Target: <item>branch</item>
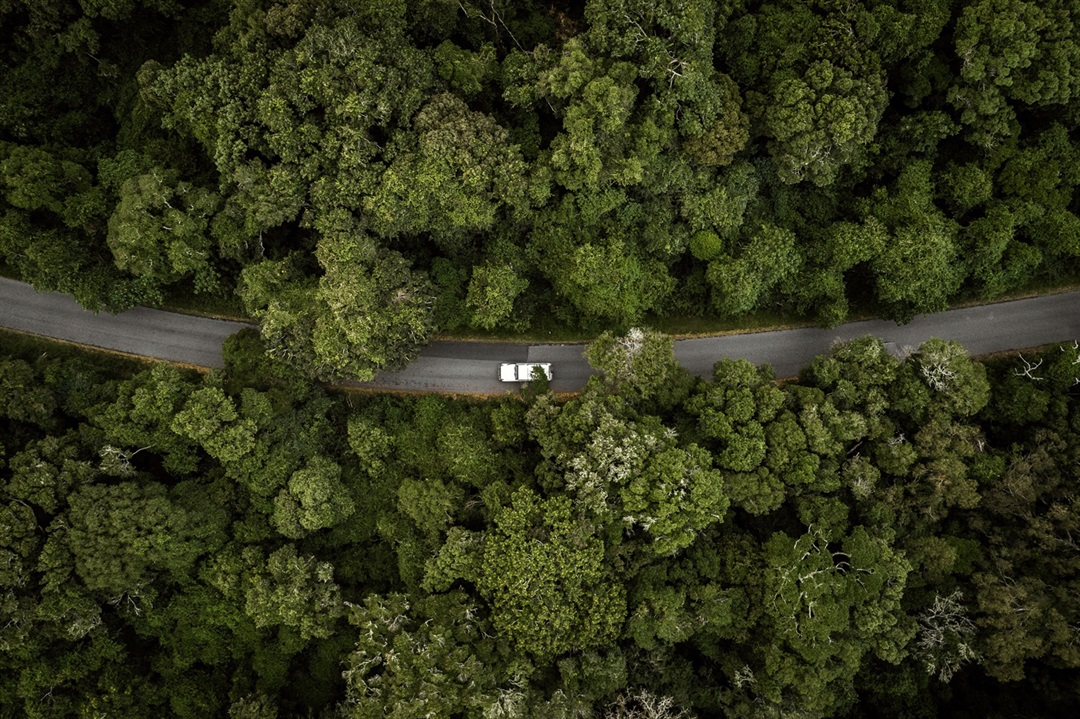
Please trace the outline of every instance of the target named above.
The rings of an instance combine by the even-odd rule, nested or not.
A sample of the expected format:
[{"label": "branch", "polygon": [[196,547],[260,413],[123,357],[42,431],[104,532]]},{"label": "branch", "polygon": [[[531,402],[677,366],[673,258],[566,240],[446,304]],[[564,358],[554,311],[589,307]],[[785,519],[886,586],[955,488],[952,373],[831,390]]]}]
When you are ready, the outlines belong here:
[{"label": "branch", "polygon": [[1020,359],[1024,364],[1024,369],[1014,371],[1014,375],[1020,377],[1025,377],[1034,381],[1042,381],[1044,377],[1038,377],[1033,375],[1032,372],[1040,367],[1044,360],[1039,358],[1039,362],[1033,363],[1025,359],[1022,354],[1019,354]]}]

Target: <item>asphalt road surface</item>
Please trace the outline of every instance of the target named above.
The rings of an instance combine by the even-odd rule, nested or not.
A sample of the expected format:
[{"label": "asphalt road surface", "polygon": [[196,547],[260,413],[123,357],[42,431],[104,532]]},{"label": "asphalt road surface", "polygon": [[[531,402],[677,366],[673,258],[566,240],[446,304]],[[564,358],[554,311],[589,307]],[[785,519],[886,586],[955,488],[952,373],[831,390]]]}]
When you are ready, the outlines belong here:
[{"label": "asphalt road surface", "polygon": [[204,367],[223,367],[221,350],[224,339],[247,326],[243,323],[215,320],[140,307],[114,315],[92,313],[82,308],[69,296],[58,293],[38,293],[28,284],[0,277],[0,326],[95,347]]},{"label": "asphalt road surface", "polygon": [[[888,349],[899,355],[932,337],[960,341],[973,355],[1080,339],[1080,292],[1072,292],[962,309],[920,317],[905,326],[882,320],[855,322],[828,329],[812,328],[732,335],[677,341],[676,355],[682,365],[697,376],[709,377],[714,363],[725,356],[774,365],[778,377],[793,376],[814,357],[827,351],[834,342],[872,334],[884,340]],[[206,367],[222,367],[221,344],[226,337],[248,325],[242,323],[207,319],[139,307],[117,315],[94,314],[82,309],[69,297],[55,293],[38,293],[24,283],[0,277],[0,326],[97,347]],[[498,382],[498,366],[503,362],[552,362],[553,371],[552,389],[563,393],[581,389],[592,371],[582,355],[582,344],[542,345],[472,342],[435,342],[422,351],[419,359],[402,371],[381,374],[374,382],[349,384],[367,388],[460,393],[500,393],[517,391],[518,385]]]}]

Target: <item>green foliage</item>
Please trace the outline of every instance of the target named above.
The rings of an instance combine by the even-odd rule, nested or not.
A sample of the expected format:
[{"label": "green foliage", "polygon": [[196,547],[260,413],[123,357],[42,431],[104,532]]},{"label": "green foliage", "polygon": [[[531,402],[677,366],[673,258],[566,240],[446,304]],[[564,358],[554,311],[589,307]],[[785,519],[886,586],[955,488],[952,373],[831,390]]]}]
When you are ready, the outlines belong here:
[{"label": "green foliage", "polygon": [[702,230],[695,233],[691,238],[690,247],[691,254],[698,260],[707,261],[715,258],[723,251],[723,244],[718,235],[714,232],[706,230]]},{"label": "green foliage", "polygon": [[489,330],[494,328],[511,317],[514,309],[514,301],[529,285],[528,281],[518,275],[510,264],[478,266],[474,268],[465,301],[466,306],[472,311],[471,322],[474,326]]},{"label": "green foliage", "polygon": [[210,456],[223,463],[235,462],[250,450],[257,429],[253,420],[239,417],[235,404],[220,388],[209,386],[194,391],[189,397],[182,410],[173,419],[170,427],[175,434],[185,437],[202,446]]},{"label": "green foliage", "polygon": [[712,304],[717,313],[724,316],[731,316],[747,312],[758,306],[760,298],[780,282],[793,276],[800,268],[802,259],[796,245],[796,237],[792,231],[770,225],[762,225],[753,232],[738,258],[723,256],[709,263],[706,277],[713,289]]},{"label": "green foliage", "polygon": [[974,292],[992,298],[1036,280],[1057,282],[1080,252],[1074,131],[1080,58],[1072,0],[963,0],[959,2],[692,2],[592,0],[579,6],[412,0],[364,6],[342,0],[255,2],[185,8],[172,2],[24,3],[1,10],[11,29],[0,94],[11,99],[0,113],[0,261],[40,289],[64,291],[95,311],[161,303],[164,292],[240,293],[262,324],[269,351],[314,377],[366,379],[401,366],[436,332],[470,329],[522,331],[541,323],[624,331],[650,314],[736,316],[768,309],[837,325],[854,307],[904,321]]},{"label": "green foliage", "polygon": [[27,422],[48,428],[52,423],[52,416],[56,409],[56,399],[50,391],[39,383],[33,368],[24,360],[4,358],[0,363],[0,396],[4,397],[1,407],[3,416],[15,421]]},{"label": "green foliage", "polygon": [[264,561],[258,550],[244,550],[245,562],[254,563],[253,574],[246,578],[245,610],[258,627],[280,625],[294,629],[302,639],[330,636],[334,630],[334,624],[344,611],[339,588],[333,581],[333,567],[330,563],[318,561],[315,557],[299,555],[294,545],[289,544],[271,553]]},{"label": "green foliage", "polygon": [[90,485],[81,487],[70,495],[69,502],[67,541],[74,560],[74,566],[87,588],[112,596],[136,593],[153,580],[156,572],[163,571],[171,578],[181,581],[191,569],[196,558],[204,549],[197,540],[196,519],[169,500],[164,487],[156,483],[123,482],[117,485]]},{"label": "green foliage", "polygon": [[[143,448],[153,448],[155,453],[162,458],[163,465],[167,471],[183,474],[192,473],[196,468],[198,462],[193,441],[172,431],[172,424],[184,406],[193,388],[179,370],[167,364],[159,364],[151,370],[119,384],[115,401],[97,409],[90,418],[103,432],[109,443],[101,448],[102,453],[115,457],[121,470],[128,465],[136,450]],[[195,423],[214,422],[214,418],[191,417]]]},{"label": "green foliage", "polygon": [[501,205],[511,209],[523,209],[525,202],[525,166],[516,147],[510,144],[507,132],[489,117],[469,110],[464,101],[444,93],[433,98],[412,120],[412,132],[403,138],[402,147],[393,149],[394,159],[382,179],[380,190],[364,206],[371,213],[374,226],[381,235],[393,237],[399,233],[431,233],[438,239],[491,229]]},{"label": "green foliage", "polygon": [[615,337],[609,332],[603,333],[586,348],[585,354],[591,366],[600,372],[612,391],[634,404],[648,406],[654,404],[667,409],[679,404],[690,391],[691,379],[675,358],[673,340],[654,331],[633,328],[624,337]]},{"label": "green foliage", "polygon": [[859,154],[875,135],[877,123],[884,109],[886,96],[879,78],[859,78],[843,68],[835,66],[825,59],[810,65],[801,77],[792,72],[781,72],[774,76],[763,115],[766,132],[774,139],[770,149],[782,181],[792,183],[808,180],[818,186],[830,185],[835,179],[840,168],[857,159]]},{"label": "green foliage", "polygon": [[375,246],[365,237],[344,229],[335,231],[320,242],[318,256],[326,272],[316,285],[302,276],[294,258],[278,261],[264,261],[243,271],[241,295],[250,312],[260,320],[261,332],[270,352],[310,375],[325,378],[347,376],[370,380],[378,370],[398,368],[412,358],[432,330],[432,301],[425,277],[410,270],[406,261],[396,252]]},{"label": "green foliage", "polygon": [[27,443],[22,451],[12,454],[6,463],[11,474],[3,490],[10,496],[23,502],[32,504],[51,514],[66,503],[67,496],[80,485],[89,483],[97,477],[99,470],[87,456],[82,455],[80,444],[75,433],[61,436],[49,435],[39,440]]},{"label": "green foliage", "polygon": [[118,267],[136,276],[155,277],[160,284],[170,284],[185,276],[194,275],[196,290],[211,291],[218,287],[217,273],[213,266],[209,230],[210,218],[216,210],[219,200],[215,193],[179,181],[175,173],[155,167],[151,171],[124,182],[120,190],[121,199],[109,221],[108,244]]},{"label": "green foliage", "polygon": [[[328,396],[286,374],[260,374],[241,348],[228,373],[199,376],[160,366],[100,387],[96,400],[73,404],[65,395],[90,369],[49,352],[30,365],[3,359],[21,393],[56,392],[56,404],[6,417],[0,484],[0,659],[3,705],[73,712],[95,710],[270,716],[335,706],[346,717],[532,713],[538,716],[640,711],[860,713],[892,701],[911,707],[970,696],[960,677],[982,672],[978,691],[1012,692],[1048,686],[1047,713],[1057,713],[1070,689],[1045,672],[1080,667],[1070,628],[1078,621],[1076,564],[1069,538],[1080,530],[1069,489],[1077,457],[1077,350],[1072,343],[983,365],[954,343],[932,339],[901,361],[870,336],[836,345],[793,382],[777,386],[769,369],[722,360],[709,381],[689,381],[673,361],[670,339],[643,332],[604,336],[587,351],[604,374],[563,404],[549,394],[487,405],[430,397]],[[870,690],[887,678],[896,691]]]},{"label": "green foliage", "polygon": [[813,527],[795,541],[786,535],[776,534],[764,545],[767,566],[761,601],[774,639],[760,650],[769,676],[753,682],[751,693],[779,708],[789,704],[807,711],[830,713],[851,703],[851,673],[866,652],[872,651],[887,661],[898,662],[914,628],[901,611],[900,602],[909,565],[883,539],[874,537],[863,527],[857,527],[835,547],[830,547],[829,537]]},{"label": "green foliage", "polygon": [[407,597],[399,594],[368,596],[363,605],[350,608],[349,623],[357,628],[358,638],[355,649],[345,660],[346,700],[343,716],[357,719],[381,716],[405,718],[436,714],[446,716],[465,710],[483,711],[499,705],[499,695],[494,686],[500,679],[497,667],[485,665],[483,653],[477,646],[486,623],[477,619],[467,596],[454,592],[443,601],[431,602],[414,609]]},{"label": "green foliage", "polygon": [[949,101],[962,111],[961,121],[971,127],[972,142],[990,149],[1005,135],[1011,134],[1015,121],[1010,101],[1022,106],[1064,105],[1075,97],[1080,85],[1076,62],[1080,55],[1075,36],[1076,10],[1064,2],[1036,3],[1019,0],[984,0],[967,4],[959,15],[955,37],[955,54],[962,62],[959,81],[950,93]]},{"label": "green foliage", "polygon": [[[228,341],[225,374],[94,368],[50,351],[0,359],[0,714],[16,716],[681,716],[1019,714],[1074,715],[1078,611],[1076,347],[976,363],[957,344],[932,340],[900,361],[870,338],[839,345],[785,386],[747,363],[721,361],[709,382],[689,378],[674,362],[669,338],[629,329],[653,314],[742,315],[767,309],[839,324],[853,309],[903,321],[973,294],[986,298],[1067,275],[1080,253],[1077,4],[1072,0],[870,0],[495,2],[302,0],[178,3],[167,0],[13,0],[0,4],[0,261],[3,271],[106,312],[160,302],[164,291],[239,293],[262,329]],[[489,405],[432,398],[329,396],[308,378],[366,379],[406,364],[440,330],[533,330],[539,321],[603,331],[587,352],[601,375],[570,401],[539,392]]]},{"label": "green foliage", "polygon": [[563,266],[554,271],[551,278],[557,291],[584,317],[603,320],[617,326],[625,326],[637,321],[666,294],[672,289],[672,282],[662,264],[642,258],[632,253],[621,238],[610,238],[605,241],[584,244],[568,249],[569,255],[559,258]]},{"label": "green foliage", "polygon": [[870,259],[870,267],[875,277],[875,294],[887,314],[900,321],[908,321],[918,314],[944,310],[948,297],[958,289],[965,275],[965,269],[959,260],[956,223],[947,220],[932,204],[933,189],[932,168],[928,161],[910,164],[900,175],[890,192],[879,191],[874,198],[879,201],[869,212],[892,231],[892,236],[878,248],[878,253]]},{"label": "green foliage", "polygon": [[[0,174],[4,179],[3,190],[5,199],[11,206],[25,210],[48,210],[70,221],[79,217],[79,205],[87,199],[87,194],[91,189],[91,175],[80,164],[58,157],[43,148],[23,145],[4,145],[0,163]],[[68,222],[75,227],[81,226],[80,221]]]},{"label": "green foliage", "polygon": [[286,537],[299,538],[310,532],[331,527],[348,518],[354,512],[354,505],[348,491],[340,480],[341,470],[336,463],[321,457],[314,457],[303,468],[294,472],[288,482],[287,490],[282,490],[275,499],[274,522],[279,532]]},{"label": "green foliage", "polygon": [[484,87],[497,71],[497,65],[494,46],[488,43],[481,47],[479,52],[472,52],[459,47],[449,40],[445,40],[434,49],[434,59],[439,75],[457,92],[467,98],[475,97]]},{"label": "green foliage", "polygon": [[625,599],[622,587],[606,576],[603,567],[603,542],[575,520],[570,502],[565,498],[542,500],[527,489],[514,494],[512,505],[500,512],[495,521],[495,529],[485,545],[482,574],[477,588],[491,602],[493,626],[507,637],[517,649],[541,660],[549,660],[557,655],[603,645],[613,640],[625,615]]}]

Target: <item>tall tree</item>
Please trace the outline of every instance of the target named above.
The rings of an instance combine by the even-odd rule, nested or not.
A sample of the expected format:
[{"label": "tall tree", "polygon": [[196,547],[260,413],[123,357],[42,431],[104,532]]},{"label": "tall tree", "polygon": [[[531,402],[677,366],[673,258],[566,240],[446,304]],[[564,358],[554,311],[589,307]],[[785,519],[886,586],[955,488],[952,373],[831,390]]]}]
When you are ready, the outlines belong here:
[{"label": "tall tree", "polygon": [[604,543],[575,517],[571,504],[564,496],[543,500],[527,489],[514,493],[513,502],[499,514],[485,546],[482,575],[477,587],[491,605],[493,626],[510,640],[516,649],[546,662],[561,654],[605,645],[614,641],[625,614],[625,592],[604,567]]}]

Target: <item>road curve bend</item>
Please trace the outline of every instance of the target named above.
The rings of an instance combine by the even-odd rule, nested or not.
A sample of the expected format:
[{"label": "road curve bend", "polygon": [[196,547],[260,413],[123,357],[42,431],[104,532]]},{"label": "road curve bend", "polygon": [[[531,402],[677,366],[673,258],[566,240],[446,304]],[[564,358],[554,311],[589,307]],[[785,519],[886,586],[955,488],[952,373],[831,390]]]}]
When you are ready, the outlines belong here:
[{"label": "road curve bend", "polygon": [[[774,365],[778,377],[793,376],[814,357],[828,351],[832,343],[871,334],[881,338],[892,353],[901,354],[932,337],[958,341],[975,355],[1080,338],[1080,291],[1070,292],[972,307],[919,317],[904,326],[883,320],[852,322],[832,328],[807,328],[681,340],[675,343],[675,353],[680,363],[696,376],[709,377],[714,363],[725,356]],[[0,277],[0,326],[90,346],[205,367],[222,367],[221,346],[226,337],[250,325],[138,307],[116,315],[96,314],[83,309],[65,294],[36,292],[28,284]],[[403,370],[383,374],[371,382],[349,382],[356,387],[426,392],[494,394],[515,391],[517,387],[497,380],[500,362],[552,362],[554,378],[551,384],[553,391],[570,392],[581,389],[591,373],[580,344],[536,345],[501,343],[437,341],[423,349],[418,359]]]}]

